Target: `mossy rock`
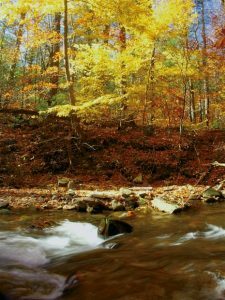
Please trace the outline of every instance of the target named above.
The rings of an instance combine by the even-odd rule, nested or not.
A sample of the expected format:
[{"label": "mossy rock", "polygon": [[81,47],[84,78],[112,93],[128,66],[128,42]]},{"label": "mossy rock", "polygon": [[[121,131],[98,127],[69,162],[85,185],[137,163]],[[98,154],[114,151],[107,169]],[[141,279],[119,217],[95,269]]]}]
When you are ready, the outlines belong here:
[{"label": "mossy rock", "polygon": [[223,195],[220,191],[216,190],[213,188],[209,188],[203,192],[202,195],[202,199],[204,202],[211,203],[215,202],[222,201],[224,200],[224,196]]}]

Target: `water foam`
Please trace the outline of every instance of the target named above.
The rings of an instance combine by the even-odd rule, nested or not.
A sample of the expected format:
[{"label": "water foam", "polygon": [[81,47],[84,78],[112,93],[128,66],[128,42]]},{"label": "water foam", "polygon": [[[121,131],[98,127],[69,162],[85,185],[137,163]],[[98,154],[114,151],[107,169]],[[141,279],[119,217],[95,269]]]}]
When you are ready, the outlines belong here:
[{"label": "water foam", "polygon": [[216,286],[214,290],[214,298],[217,300],[224,300],[225,298],[225,278],[218,274],[211,272],[206,272],[212,277],[216,284]]},{"label": "water foam", "polygon": [[208,224],[207,226],[208,230],[203,233],[205,238],[210,239],[220,239],[225,237],[225,229],[224,229],[221,227],[219,227],[215,225]]},{"label": "water foam", "polygon": [[[87,251],[101,247],[103,247],[104,240],[98,237],[98,228],[90,223],[72,222],[65,220],[56,227],[47,229],[44,232],[44,236],[38,237],[31,237],[26,234],[5,232],[0,232],[0,274],[10,278],[13,277],[19,290],[25,283],[35,283],[36,289],[35,294],[30,294],[19,299],[43,299],[47,300],[56,299],[62,295],[67,282],[65,277],[55,274],[48,273],[44,268],[45,264],[51,261],[51,259],[57,256],[61,257],[65,255]],[[42,286],[46,284],[51,287],[50,291],[46,294],[46,290]],[[17,289],[15,286],[15,293]]]},{"label": "water foam", "polygon": [[13,263],[19,263],[31,267],[44,265],[49,262],[51,257],[57,256],[61,256],[72,253],[77,253],[90,250],[100,246],[104,240],[98,237],[97,227],[91,224],[87,223],[64,221],[59,226],[45,230],[46,236],[37,238],[26,236],[27,235],[5,233],[0,235],[0,247],[1,251],[0,256],[1,260]]},{"label": "water foam", "polygon": [[170,244],[173,245],[180,245],[188,241],[198,239],[207,239],[212,240],[225,238],[225,229],[224,229],[221,227],[215,225],[209,224],[208,223],[205,231],[203,231],[189,232],[180,238],[174,243]]}]

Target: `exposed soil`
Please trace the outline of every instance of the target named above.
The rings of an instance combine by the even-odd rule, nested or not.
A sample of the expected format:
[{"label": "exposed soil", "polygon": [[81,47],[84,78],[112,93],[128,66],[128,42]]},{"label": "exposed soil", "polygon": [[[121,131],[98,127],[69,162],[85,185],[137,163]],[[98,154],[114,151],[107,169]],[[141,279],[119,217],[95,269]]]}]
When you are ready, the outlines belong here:
[{"label": "exposed soil", "polygon": [[128,128],[121,131],[114,127],[103,127],[85,126],[82,140],[73,138],[69,121],[64,119],[48,119],[40,121],[36,119],[25,120],[19,121],[5,116],[0,121],[0,186],[12,188],[38,187],[42,188],[57,182],[57,178],[67,177],[84,186],[95,186],[100,188],[138,185],[132,181],[141,173],[144,181],[138,184],[145,186],[150,185],[154,186],[180,184],[203,184],[211,185],[225,178],[225,167],[212,167],[212,161],[225,162],[225,131],[214,130],[197,132],[187,132],[180,138],[178,129],[156,129],[154,134],[143,133],[142,128]]}]

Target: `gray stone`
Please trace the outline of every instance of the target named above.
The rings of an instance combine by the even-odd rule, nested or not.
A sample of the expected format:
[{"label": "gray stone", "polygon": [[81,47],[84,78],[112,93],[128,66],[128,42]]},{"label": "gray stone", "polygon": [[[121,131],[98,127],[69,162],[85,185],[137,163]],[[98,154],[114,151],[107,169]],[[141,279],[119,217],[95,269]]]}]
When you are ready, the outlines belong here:
[{"label": "gray stone", "polygon": [[76,210],[77,208],[77,204],[70,204],[72,205],[66,204],[68,205],[65,205],[61,208],[64,210]]},{"label": "gray stone", "polygon": [[213,188],[209,188],[202,193],[202,198],[203,202],[210,203],[223,201],[225,200],[223,195],[222,192],[217,190]]},{"label": "gray stone", "polygon": [[87,204],[83,201],[82,200],[78,200],[75,202],[75,206],[74,209],[79,212],[86,212],[87,208]]},{"label": "gray stone", "polygon": [[133,193],[132,190],[131,190],[127,188],[121,188],[119,191],[121,195],[125,198],[128,197]]},{"label": "gray stone", "polygon": [[54,200],[58,200],[58,195],[57,194],[53,194],[51,199]]},{"label": "gray stone", "polygon": [[132,210],[133,210],[138,207],[139,207],[138,201],[138,197],[135,195],[131,195],[130,197],[126,198],[125,199],[125,208],[127,211]]},{"label": "gray stone", "polygon": [[100,200],[88,201],[87,199],[87,212],[94,214],[102,213],[102,212],[106,207],[104,203],[102,203],[104,202]]},{"label": "gray stone", "polygon": [[103,192],[99,191],[101,192],[95,192],[90,195],[91,198],[102,199],[112,199],[116,197],[117,195],[117,193],[116,192],[108,191],[110,192],[105,191]]},{"label": "gray stone", "polygon": [[151,203],[153,208],[159,210],[159,211],[164,212],[170,214],[174,214],[179,212],[188,207],[186,206],[180,206],[176,204],[174,204],[170,202],[166,198],[162,197],[155,197],[152,201]]},{"label": "gray stone", "polygon": [[137,192],[144,192],[148,193],[153,190],[153,187],[149,186],[147,187],[143,187],[137,186],[139,187],[131,187],[130,190]]},{"label": "gray stone", "polygon": [[111,207],[113,211],[124,211],[125,209],[124,205],[120,202],[116,200],[113,200],[111,203]]},{"label": "gray stone", "polygon": [[67,195],[72,196],[74,196],[76,193],[77,192],[73,189],[68,189],[67,194]]},{"label": "gray stone", "polygon": [[191,194],[189,198],[190,201],[200,200],[201,196],[198,195],[200,194]]}]

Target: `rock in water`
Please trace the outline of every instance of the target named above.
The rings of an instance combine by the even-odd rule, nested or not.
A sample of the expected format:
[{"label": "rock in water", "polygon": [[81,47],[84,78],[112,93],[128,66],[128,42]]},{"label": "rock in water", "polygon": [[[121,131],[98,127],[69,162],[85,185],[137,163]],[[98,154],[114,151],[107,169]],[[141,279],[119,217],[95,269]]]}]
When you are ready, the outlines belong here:
[{"label": "rock in water", "polygon": [[73,275],[70,275],[66,278],[63,290],[63,295],[67,294],[69,292],[78,284],[78,282],[77,278],[75,274],[71,274]]},{"label": "rock in water", "polygon": [[112,200],[111,205],[112,210],[115,211],[124,211],[125,209],[124,205],[120,202],[116,200]]},{"label": "rock in water", "polygon": [[223,194],[219,191],[214,189],[215,188],[209,188],[203,192],[202,195],[202,200],[207,203],[210,203],[222,201],[224,200]]},{"label": "rock in water", "polygon": [[188,208],[188,206],[183,205],[179,205],[171,203],[165,198],[161,197],[155,197],[152,201],[152,207],[162,212],[168,213],[171,214],[175,214],[184,210]]},{"label": "rock in water", "polygon": [[107,237],[113,236],[124,233],[130,233],[133,231],[133,227],[127,223],[120,220],[113,220],[108,218],[104,218],[106,219],[103,219],[98,228],[98,235],[104,238],[109,238]]}]

